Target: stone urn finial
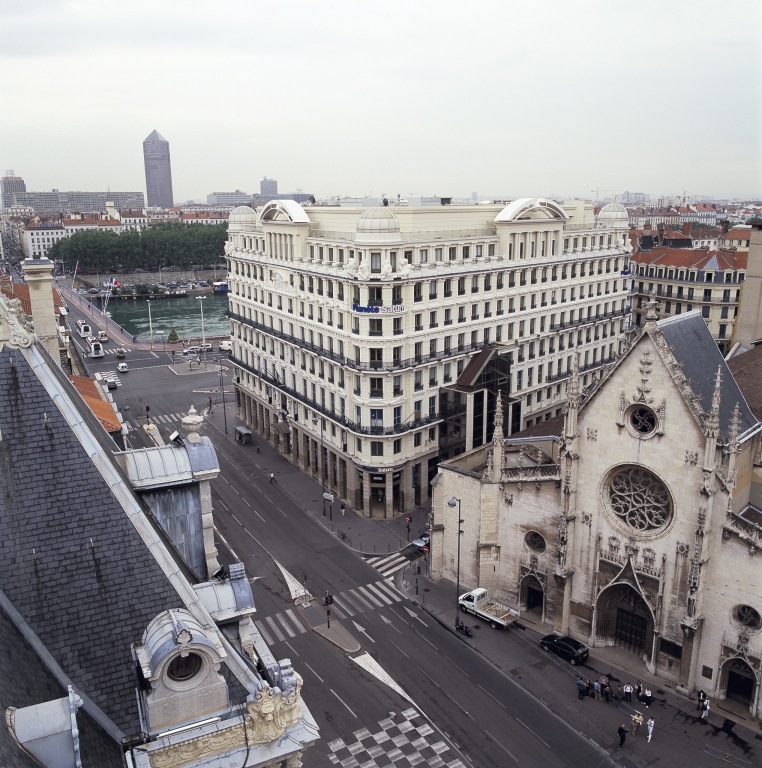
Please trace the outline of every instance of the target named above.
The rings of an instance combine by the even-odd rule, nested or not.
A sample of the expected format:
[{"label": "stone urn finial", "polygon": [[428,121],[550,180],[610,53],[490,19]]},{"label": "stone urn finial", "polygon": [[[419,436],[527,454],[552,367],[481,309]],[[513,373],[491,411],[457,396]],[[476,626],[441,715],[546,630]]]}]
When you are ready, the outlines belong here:
[{"label": "stone urn finial", "polygon": [[202,416],[197,413],[193,405],[191,405],[187,415],[182,419],[182,423],[188,433],[188,441],[191,443],[195,443],[200,442],[201,438],[198,432],[204,420]]}]

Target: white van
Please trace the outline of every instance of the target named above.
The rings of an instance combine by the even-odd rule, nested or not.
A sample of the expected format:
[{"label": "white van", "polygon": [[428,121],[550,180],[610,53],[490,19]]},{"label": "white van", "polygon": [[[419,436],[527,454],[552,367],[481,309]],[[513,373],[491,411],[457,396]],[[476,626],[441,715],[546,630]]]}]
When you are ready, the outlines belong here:
[{"label": "white van", "polygon": [[102,330],[98,332],[98,340],[103,342],[107,342],[109,339],[107,332],[103,330]]},{"label": "white van", "polygon": [[219,350],[222,351],[232,351],[232,341],[228,339],[229,340],[224,340],[220,342],[219,346]]}]

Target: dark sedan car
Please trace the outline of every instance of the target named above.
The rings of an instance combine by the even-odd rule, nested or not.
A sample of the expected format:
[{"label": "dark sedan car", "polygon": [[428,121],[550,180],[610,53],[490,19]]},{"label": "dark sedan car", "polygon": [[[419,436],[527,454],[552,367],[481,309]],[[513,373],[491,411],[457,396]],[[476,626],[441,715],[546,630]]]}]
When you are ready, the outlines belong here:
[{"label": "dark sedan car", "polygon": [[569,661],[571,665],[575,665],[583,663],[588,658],[589,654],[588,648],[582,643],[570,637],[566,636],[561,637],[554,635],[549,635],[544,637],[540,640],[540,644],[544,649],[553,653],[564,659]]}]

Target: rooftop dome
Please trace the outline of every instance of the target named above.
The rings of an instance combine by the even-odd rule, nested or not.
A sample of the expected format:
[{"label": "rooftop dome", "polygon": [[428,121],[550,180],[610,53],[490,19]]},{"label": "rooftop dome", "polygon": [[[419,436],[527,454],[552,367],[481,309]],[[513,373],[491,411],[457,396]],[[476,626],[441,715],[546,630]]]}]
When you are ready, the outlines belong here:
[{"label": "rooftop dome", "polygon": [[392,211],[388,206],[377,206],[363,212],[359,218],[356,227],[357,232],[376,233],[398,233],[400,229],[398,220]]},{"label": "rooftop dome", "polygon": [[618,203],[610,203],[602,207],[598,217],[598,223],[607,226],[620,226],[629,228],[630,216],[626,208]]},{"label": "rooftop dome", "polygon": [[257,214],[250,206],[238,206],[230,213],[229,220],[229,227],[239,227],[245,225],[249,225],[256,226],[257,222]]}]

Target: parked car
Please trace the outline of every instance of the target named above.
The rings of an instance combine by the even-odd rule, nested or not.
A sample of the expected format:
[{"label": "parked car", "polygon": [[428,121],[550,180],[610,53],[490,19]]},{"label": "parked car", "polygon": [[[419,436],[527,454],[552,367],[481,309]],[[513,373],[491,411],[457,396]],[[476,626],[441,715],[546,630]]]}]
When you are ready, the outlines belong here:
[{"label": "parked car", "polygon": [[183,350],[182,354],[186,356],[191,355],[197,355],[201,350],[200,346],[189,346]]},{"label": "parked car", "polygon": [[421,550],[425,547],[429,547],[431,535],[429,531],[426,531],[419,537],[415,539],[412,543],[415,548]]},{"label": "parked car", "polygon": [[232,341],[230,340],[222,340],[220,343],[219,347],[220,351],[232,351]]},{"label": "parked car", "polygon": [[117,371],[121,373],[127,372],[128,371],[128,367],[127,363],[123,362],[121,362],[117,364]]},{"label": "parked car", "polygon": [[540,645],[546,650],[560,657],[569,661],[571,665],[583,664],[589,655],[588,649],[584,644],[573,638],[566,636],[547,635],[540,640]]}]

